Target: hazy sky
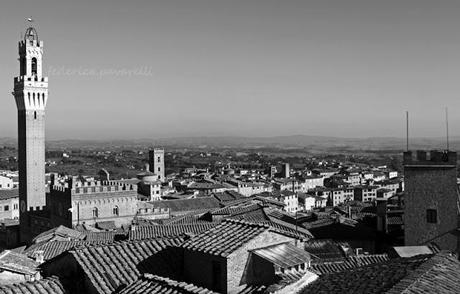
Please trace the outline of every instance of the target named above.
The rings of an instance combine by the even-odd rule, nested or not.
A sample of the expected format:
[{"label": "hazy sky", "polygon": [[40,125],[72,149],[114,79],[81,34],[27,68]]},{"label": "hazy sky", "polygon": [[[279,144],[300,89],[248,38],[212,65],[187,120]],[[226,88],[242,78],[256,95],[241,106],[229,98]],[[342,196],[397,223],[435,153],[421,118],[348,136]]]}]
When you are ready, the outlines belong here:
[{"label": "hazy sky", "polygon": [[60,0],[38,1],[2,0],[0,4],[0,90],[0,137],[17,136],[16,106],[12,95],[13,77],[19,74],[17,43],[27,25],[23,18],[33,16],[40,38],[45,44],[44,67],[50,79],[46,124],[48,139],[135,138],[216,135],[266,136],[299,134],[354,137],[381,136],[404,136],[404,112],[409,109],[412,119],[412,135],[417,136],[442,136],[444,132],[444,108],[448,105],[452,135],[460,135],[460,1],[406,0],[335,0],[224,0],[66,1]]}]

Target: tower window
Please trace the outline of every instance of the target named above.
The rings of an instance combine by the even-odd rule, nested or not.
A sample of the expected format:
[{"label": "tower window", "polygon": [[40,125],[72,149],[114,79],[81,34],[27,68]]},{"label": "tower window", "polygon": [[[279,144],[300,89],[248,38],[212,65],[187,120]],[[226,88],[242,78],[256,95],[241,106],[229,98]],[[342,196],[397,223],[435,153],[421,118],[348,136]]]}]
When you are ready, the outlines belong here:
[{"label": "tower window", "polygon": [[93,218],[98,218],[98,208],[96,207],[94,207],[92,211]]},{"label": "tower window", "polygon": [[427,219],[427,223],[437,223],[437,210],[435,209],[427,209],[426,214]]},{"label": "tower window", "polygon": [[32,71],[32,75],[36,75],[37,73],[37,60],[35,57],[33,58],[32,59],[31,67]]},{"label": "tower window", "polygon": [[34,111],[34,119],[37,119],[37,113],[38,112]]},{"label": "tower window", "polygon": [[113,209],[113,215],[114,215],[118,216],[119,214],[119,210],[118,206],[115,206]]},{"label": "tower window", "polygon": [[161,158],[158,156],[157,158],[157,162],[160,163],[161,162]]},{"label": "tower window", "polygon": [[158,166],[158,172],[162,171],[161,170],[160,166],[159,168]]}]

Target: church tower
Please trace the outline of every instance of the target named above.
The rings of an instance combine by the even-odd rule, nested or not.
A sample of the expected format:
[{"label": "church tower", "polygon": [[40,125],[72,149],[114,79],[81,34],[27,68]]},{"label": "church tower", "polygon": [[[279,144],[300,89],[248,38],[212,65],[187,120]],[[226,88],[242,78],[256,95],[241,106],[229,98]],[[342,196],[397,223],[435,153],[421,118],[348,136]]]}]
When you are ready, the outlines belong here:
[{"label": "church tower", "polygon": [[42,66],[43,42],[39,40],[37,32],[34,27],[29,27],[26,31],[24,39],[19,41],[19,76],[14,79],[14,90],[13,94],[16,101],[18,112],[18,155],[19,177],[20,219],[20,230],[21,242],[27,240],[31,234],[30,227],[29,213],[32,211],[42,210],[46,204],[45,179],[45,109],[48,96],[48,78],[42,76]]}]

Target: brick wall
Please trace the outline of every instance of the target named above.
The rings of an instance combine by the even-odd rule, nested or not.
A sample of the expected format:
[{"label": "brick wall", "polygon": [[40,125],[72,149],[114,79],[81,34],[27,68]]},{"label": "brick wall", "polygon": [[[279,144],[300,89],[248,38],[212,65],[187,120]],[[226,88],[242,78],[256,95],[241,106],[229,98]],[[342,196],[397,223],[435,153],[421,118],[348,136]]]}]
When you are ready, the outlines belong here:
[{"label": "brick wall", "polygon": [[[450,250],[457,250],[457,238],[453,235],[447,232],[457,227],[457,198],[456,167],[405,167],[405,213],[404,217],[405,227],[405,245],[420,245],[432,240],[443,249]],[[437,223],[427,223],[426,209],[436,209],[437,213]]]}]

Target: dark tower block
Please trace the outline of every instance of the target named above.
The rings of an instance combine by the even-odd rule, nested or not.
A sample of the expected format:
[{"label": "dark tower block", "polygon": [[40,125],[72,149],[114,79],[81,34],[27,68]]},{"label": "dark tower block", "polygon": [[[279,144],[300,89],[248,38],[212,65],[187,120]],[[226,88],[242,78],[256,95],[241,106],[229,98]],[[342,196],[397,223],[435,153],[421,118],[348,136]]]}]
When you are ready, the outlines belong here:
[{"label": "dark tower block", "polygon": [[159,181],[163,182],[165,179],[165,174],[164,153],[164,149],[158,148],[154,148],[154,150],[150,150],[149,153],[149,164],[150,172],[154,173]]},{"label": "dark tower block", "polygon": [[404,170],[405,192],[404,200],[405,204],[404,218],[405,236],[405,246],[435,243],[442,249],[453,251],[458,251],[458,240],[456,234],[459,216],[457,178],[457,156],[456,152],[445,151],[447,152],[433,151],[430,152],[420,151],[413,153],[410,151],[404,153]]},{"label": "dark tower block", "polygon": [[25,242],[29,239],[31,231],[31,226],[28,214],[32,211],[42,210],[46,203],[45,186],[45,109],[48,96],[48,78],[42,76],[42,66],[43,42],[39,40],[37,32],[33,27],[29,27],[26,31],[24,39],[19,42],[19,58],[20,72],[18,77],[14,78],[14,90],[13,94],[16,101],[18,112],[18,148],[20,215],[20,233],[21,241]]}]

